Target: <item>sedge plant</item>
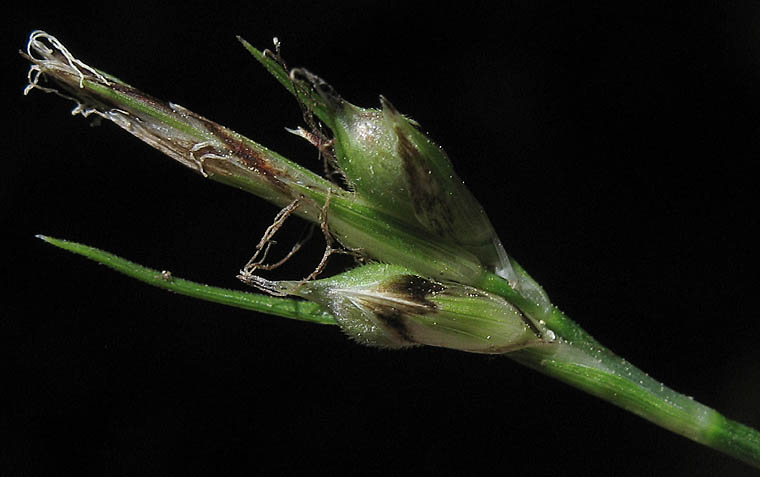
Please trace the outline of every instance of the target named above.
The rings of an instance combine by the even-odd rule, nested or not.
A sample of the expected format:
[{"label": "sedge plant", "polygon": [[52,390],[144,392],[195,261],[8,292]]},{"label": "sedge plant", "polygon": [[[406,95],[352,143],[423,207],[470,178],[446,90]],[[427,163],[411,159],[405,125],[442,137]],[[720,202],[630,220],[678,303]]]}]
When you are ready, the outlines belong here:
[{"label": "sedge plant", "polygon": [[[153,98],[126,83],[77,59],[54,37],[42,31],[32,32],[24,56],[31,62],[25,94],[35,89],[54,93],[77,102],[72,114],[95,115],[108,120],[203,176],[250,192],[282,208],[238,276],[241,281],[258,289],[258,293],[224,289],[181,279],[166,272],[150,269],[93,247],[52,237],[38,236],[48,243],[86,257],[146,283],[203,300],[312,323],[338,326],[356,343],[390,349],[429,345],[482,354],[501,354],[623,408],[676,433],[760,468],[760,433],[662,384],[604,347],[550,302],[547,294],[505,250],[485,211],[456,174],[445,152],[385,98],[380,97],[380,108],[362,108],[345,101],[329,84],[304,68],[287,69],[276,39],[274,51],[256,49],[240,37],[240,42],[295,98],[304,113],[305,127],[290,131],[315,145],[324,160],[324,178],[235,132],[178,105]],[[299,242],[282,261],[267,264],[267,254],[277,229],[293,215],[312,223],[327,243],[322,260],[311,275],[301,280],[274,281],[261,277],[261,272],[278,266],[300,248]],[[333,253],[349,254],[356,258],[356,267],[334,276],[321,277],[325,265]]]}]

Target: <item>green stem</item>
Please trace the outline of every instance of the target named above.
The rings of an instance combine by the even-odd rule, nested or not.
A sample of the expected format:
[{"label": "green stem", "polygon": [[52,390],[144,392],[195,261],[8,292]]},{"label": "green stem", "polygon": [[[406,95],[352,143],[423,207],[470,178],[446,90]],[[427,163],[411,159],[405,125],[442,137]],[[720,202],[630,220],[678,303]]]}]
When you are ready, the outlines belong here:
[{"label": "green stem", "polygon": [[[760,432],[725,417],[716,411],[659,383],[622,359],[607,351],[594,366],[593,358],[582,351],[560,342],[554,350],[533,348],[519,351],[508,355],[518,362],[587,392],[640,416],[664,428],[739,459],[756,468],[760,468]],[[627,370],[622,376],[620,369]]]},{"label": "green stem", "polygon": [[500,277],[488,275],[481,283],[481,287],[503,296],[537,321],[543,321],[548,329],[556,334],[557,343],[518,351],[508,355],[518,362],[587,392],[640,416],[664,428],[739,459],[760,469],[760,432],[725,417],[716,411],[662,384],[600,344],[576,323],[554,306],[547,308],[524,297]]},{"label": "green stem", "polygon": [[236,291],[207,285],[175,277],[165,273],[139,265],[99,249],[74,242],[38,235],[37,237],[52,245],[86,257],[126,275],[151,285],[185,295],[208,301],[282,317],[315,323],[335,325],[335,321],[331,314],[315,303],[296,299]]}]

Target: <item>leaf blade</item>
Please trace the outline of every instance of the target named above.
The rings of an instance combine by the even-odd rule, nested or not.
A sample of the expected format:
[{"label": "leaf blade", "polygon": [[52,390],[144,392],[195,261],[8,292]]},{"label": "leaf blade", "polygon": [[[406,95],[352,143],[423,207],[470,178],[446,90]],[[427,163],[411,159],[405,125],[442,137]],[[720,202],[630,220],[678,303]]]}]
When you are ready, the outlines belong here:
[{"label": "leaf blade", "polygon": [[75,242],[37,234],[38,238],[54,246],[85,257],[107,267],[150,285],[184,295],[229,306],[312,323],[331,325],[337,324],[331,314],[316,303],[288,298],[263,295],[211,286],[172,276],[166,273],[137,264],[100,249]]}]

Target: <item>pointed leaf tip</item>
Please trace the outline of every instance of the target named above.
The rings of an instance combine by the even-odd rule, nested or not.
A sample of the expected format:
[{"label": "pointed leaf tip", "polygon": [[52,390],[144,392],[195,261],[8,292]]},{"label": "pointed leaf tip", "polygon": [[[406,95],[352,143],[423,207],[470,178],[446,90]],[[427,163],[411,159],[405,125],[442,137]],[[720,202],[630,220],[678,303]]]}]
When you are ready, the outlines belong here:
[{"label": "pointed leaf tip", "polygon": [[36,233],[35,238],[39,239],[49,244],[53,245],[58,246],[58,243],[62,241],[59,239],[41,234],[37,234]]},{"label": "pointed leaf tip", "polygon": [[300,300],[256,294],[216,287],[176,277],[169,272],[148,268],[127,260],[105,251],[80,243],[38,235],[37,237],[57,247],[79,255],[150,285],[202,300],[276,316],[321,324],[333,325],[337,324],[331,314],[319,304]]}]

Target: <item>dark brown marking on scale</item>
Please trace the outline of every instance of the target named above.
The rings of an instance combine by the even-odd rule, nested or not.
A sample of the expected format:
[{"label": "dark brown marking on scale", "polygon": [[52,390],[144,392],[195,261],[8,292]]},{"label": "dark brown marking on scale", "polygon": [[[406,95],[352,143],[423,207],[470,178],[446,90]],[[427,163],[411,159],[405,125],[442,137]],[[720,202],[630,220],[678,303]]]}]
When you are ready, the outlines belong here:
[{"label": "dark brown marking on scale", "polygon": [[413,275],[403,275],[386,282],[380,287],[383,293],[401,298],[410,304],[393,303],[393,308],[403,313],[425,314],[433,312],[437,308],[436,304],[427,298],[436,295],[445,291],[446,287],[438,283]]},{"label": "dark brown marking on scale", "polygon": [[[110,88],[118,92],[169,114],[178,114],[190,117],[202,123],[209,132],[224,142],[228,150],[248,168],[257,172],[281,190],[288,191],[288,187],[277,177],[274,169],[266,157],[246,144],[241,139],[236,137],[227,129],[202,116],[183,108],[179,112],[167,102],[143,93],[137,89],[112,81]],[[98,99],[102,102],[108,101],[108,98],[101,98],[98,94]],[[216,149],[211,148],[212,153],[220,153]]]},{"label": "dark brown marking on scale", "polygon": [[404,275],[384,285],[384,290],[394,294],[402,295],[408,300],[429,308],[431,312],[436,308],[436,304],[428,299],[429,296],[438,294],[446,290],[446,287],[438,283],[413,275]]},{"label": "dark brown marking on scale", "polygon": [[381,319],[384,323],[400,337],[407,342],[414,343],[408,330],[405,322],[403,318],[403,313],[394,307],[379,307],[373,310],[376,316]]},{"label": "dark brown marking on scale", "polygon": [[374,314],[406,341],[414,342],[407,329],[404,315],[412,314],[423,315],[436,311],[437,305],[427,298],[432,295],[436,295],[446,290],[443,285],[414,275],[403,275],[383,284],[383,292],[398,296],[412,304],[405,304],[395,303],[391,305],[369,304]]},{"label": "dark brown marking on scale", "polygon": [[397,150],[403,161],[403,167],[411,200],[417,215],[426,219],[423,223],[430,228],[431,232],[441,237],[450,238],[454,235],[452,216],[450,209],[442,198],[443,191],[438,190],[440,185],[424,166],[426,162],[417,148],[410,140],[400,127],[396,127],[395,132],[398,138]]},{"label": "dark brown marking on scale", "polygon": [[390,303],[368,301],[364,304],[391,329],[406,341],[413,342],[407,328],[404,316],[411,314],[422,315],[434,312],[438,306],[427,297],[443,292],[446,288],[442,285],[413,275],[404,275],[385,283],[382,287],[382,291],[390,295],[397,296],[410,303],[406,304],[396,302]]},{"label": "dark brown marking on scale", "polygon": [[260,174],[270,182],[283,191],[290,192],[289,187],[276,177],[276,172],[269,161],[264,155],[245,144],[243,140],[237,138],[227,129],[213,122],[201,117],[193,117],[200,120],[209,132],[225,143],[230,153],[242,162],[250,169],[255,171]]}]

